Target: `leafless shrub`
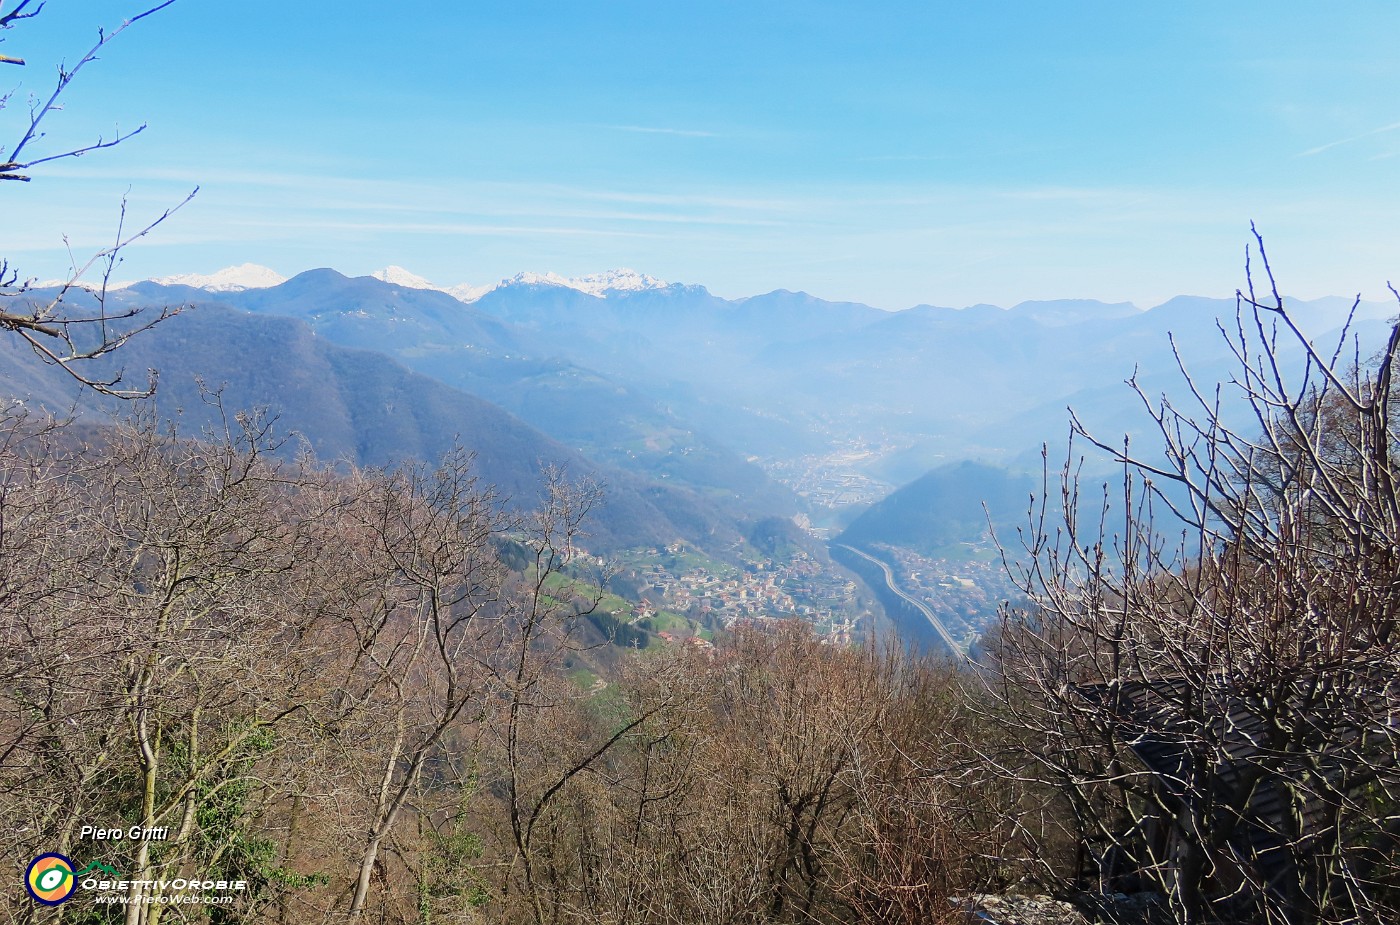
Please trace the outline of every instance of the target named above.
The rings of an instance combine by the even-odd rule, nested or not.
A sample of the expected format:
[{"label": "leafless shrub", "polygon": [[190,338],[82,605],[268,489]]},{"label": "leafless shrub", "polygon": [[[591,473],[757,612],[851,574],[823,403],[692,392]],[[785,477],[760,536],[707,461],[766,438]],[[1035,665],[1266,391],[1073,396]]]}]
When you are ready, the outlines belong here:
[{"label": "leafless shrub", "polygon": [[[1210,390],[1188,378],[1192,406],[1139,394],[1165,445],[1165,463],[1152,462],[1073,428],[1123,465],[1122,493],[1112,506],[1086,503],[1073,468],[1061,472],[1058,508],[1043,503],[1026,534],[1021,583],[1037,606],[1004,615],[994,682],[1021,750],[1004,761],[1009,773],[1053,788],[1064,804],[1069,833],[1083,848],[1077,870],[1046,864],[1057,883],[1111,891],[1144,887],[1164,892],[1179,922],[1385,922],[1400,916],[1400,767],[1400,671],[1394,631],[1400,596],[1400,474],[1395,463],[1392,368],[1400,342],[1399,324],[1378,357],[1365,364],[1348,330],[1330,350],[1309,342],[1280,295],[1258,239],[1268,292],[1240,292],[1235,326],[1220,330],[1238,360],[1232,381]],[[1226,424],[1227,402],[1243,400],[1254,415],[1249,431]],[[1297,370],[1283,356],[1295,346],[1303,357]]]}]

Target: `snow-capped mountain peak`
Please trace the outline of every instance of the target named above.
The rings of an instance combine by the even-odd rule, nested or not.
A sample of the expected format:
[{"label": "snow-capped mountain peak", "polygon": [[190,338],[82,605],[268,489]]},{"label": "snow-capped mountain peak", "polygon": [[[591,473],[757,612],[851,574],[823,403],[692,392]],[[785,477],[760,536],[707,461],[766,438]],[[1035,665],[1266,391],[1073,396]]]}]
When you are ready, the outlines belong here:
[{"label": "snow-capped mountain peak", "polygon": [[532,271],[523,271],[514,276],[501,280],[497,287],[517,285],[529,285],[567,287],[572,288],[569,280],[553,272],[540,273]]},{"label": "snow-capped mountain peak", "polygon": [[391,265],[383,269],[373,272],[371,276],[384,282],[408,288],[430,290],[440,290],[440,288],[426,279],[398,266]]},{"label": "snow-capped mountain peak", "polygon": [[237,291],[251,289],[269,288],[287,281],[285,277],[266,267],[250,263],[246,263],[239,266],[226,268],[211,274],[181,274],[153,279],[152,282],[162,285],[182,285],[212,291]]},{"label": "snow-capped mountain peak", "polygon": [[657,278],[628,269],[615,269],[610,271],[570,278],[566,278],[552,272],[543,273],[525,272],[501,281],[499,286],[522,285],[543,285],[569,288],[605,299],[610,292],[626,292],[666,288],[669,284]]},{"label": "snow-capped mountain peak", "polygon": [[629,269],[622,268],[595,274],[591,274],[569,280],[569,285],[580,290],[604,297],[607,292],[636,291],[665,288],[670,284],[657,278]]}]

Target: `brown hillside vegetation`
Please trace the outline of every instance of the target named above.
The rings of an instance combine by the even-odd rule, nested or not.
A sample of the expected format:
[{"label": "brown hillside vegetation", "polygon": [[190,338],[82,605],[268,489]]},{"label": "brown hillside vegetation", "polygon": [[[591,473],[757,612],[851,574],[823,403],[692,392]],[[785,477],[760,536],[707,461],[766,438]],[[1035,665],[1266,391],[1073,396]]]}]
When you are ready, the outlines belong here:
[{"label": "brown hillside vegetation", "polygon": [[[506,517],[458,453],[431,470],[329,472],[307,460],[277,461],[269,426],[254,416],[231,419],[225,432],[196,443],[139,420],[85,445],[63,426],[19,416],[5,420],[0,518],[0,851],[16,876],[4,890],[12,922],[37,915],[17,876],[30,858],[50,850],[121,871],[136,896],[170,892],[158,882],[192,877],[250,884],[214,921],[766,922],[931,921],[950,914],[947,897],[1002,874],[999,823],[1008,795],[957,742],[977,739],[972,715],[951,692],[951,673],[901,655],[825,647],[800,625],[738,632],[715,651],[640,655],[602,692],[581,691],[559,667],[574,650],[573,626],[593,602],[551,598],[545,583],[562,569],[594,496],[552,480],[544,508],[530,517]],[[94,907],[82,895],[65,907],[67,921],[161,922],[183,913],[163,904]],[[165,828],[165,841],[83,839],[81,826]],[[523,572],[506,569],[498,554],[504,543],[527,561]]]}]

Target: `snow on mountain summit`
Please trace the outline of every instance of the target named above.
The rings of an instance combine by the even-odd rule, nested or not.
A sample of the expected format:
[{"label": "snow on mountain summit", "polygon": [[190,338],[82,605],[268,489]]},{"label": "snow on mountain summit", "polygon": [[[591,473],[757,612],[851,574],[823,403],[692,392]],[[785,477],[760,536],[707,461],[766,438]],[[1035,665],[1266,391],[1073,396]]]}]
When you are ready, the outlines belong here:
[{"label": "snow on mountain summit", "polygon": [[520,285],[540,285],[570,288],[605,299],[608,292],[629,292],[665,288],[670,284],[654,277],[625,268],[570,278],[566,278],[551,272],[545,273],[523,272],[501,282],[499,286]]},{"label": "snow on mountain summit", "polygon": [[246,263],[235,267],[229,267],[210,274],[181,274],[153,279],[152,282],[162,285],[182,285],[212,291],[238,291],[242,290],[268,288],[279,285],[286,281],[285,277],[266,267],[250,263]]},{"label": "snow on mountain summit", "polygon": [[600,296],[613,291],[636,291],[665,288],[670,284],[654,277],[624,268],[597,274],[591,274],[569,280],[567,285]]},{"label": "snow on mountain summit", "polygon": [[445,292],[464,303],[473,303],[487,293],[497,288],[498,284],[491,284],[476,286],[466,283],[446,288]]},{"label": "snow on mountain summit", "polygon": [[426,279],[398,266],[392,265],[383,269],[372,272],[371,276],[387,283],[413,289],[436,290],[441,289]]},{"label": "snow on mountain summit", "polygon": [[576,288],[569,285],[571,281],[553,272],[540,273],[532,271],[523,271],[514,276],[502,280],[497,284],[497,288],[516,285],[525,285],[548,286]]},{"label": "snow on mountain summit", "polygon": [[513,286],[541,286],[569,288],[604,299],[612,292],[630,292],[667,288],[670,284],[657,278],[628,269],[615,269],[606,272],[568,278],[553,272],[542,273],[529,271],[522,272],[493,284],[478,286],[465,283],[442,290],[465,303],[475,302],[490,291]]}]

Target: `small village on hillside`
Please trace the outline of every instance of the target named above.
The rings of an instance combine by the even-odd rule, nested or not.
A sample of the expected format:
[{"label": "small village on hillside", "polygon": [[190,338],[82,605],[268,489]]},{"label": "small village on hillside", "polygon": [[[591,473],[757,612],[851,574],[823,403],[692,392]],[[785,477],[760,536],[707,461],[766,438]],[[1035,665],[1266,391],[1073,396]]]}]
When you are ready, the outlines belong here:
[{"label": "small village on hillside", "polygon": [[639,549],[618,558],[616,579],[637,589],[630,619],[647,619],[662,611],[682,615],[704,624],[729,627],[742,620],[798,617],[834,643],[849,644],[867,612],[859,604],[856,583],[833,566],[800,549],[782,561],[766,557],[737,566],[717,563],[680,541],[667,546]]}]

